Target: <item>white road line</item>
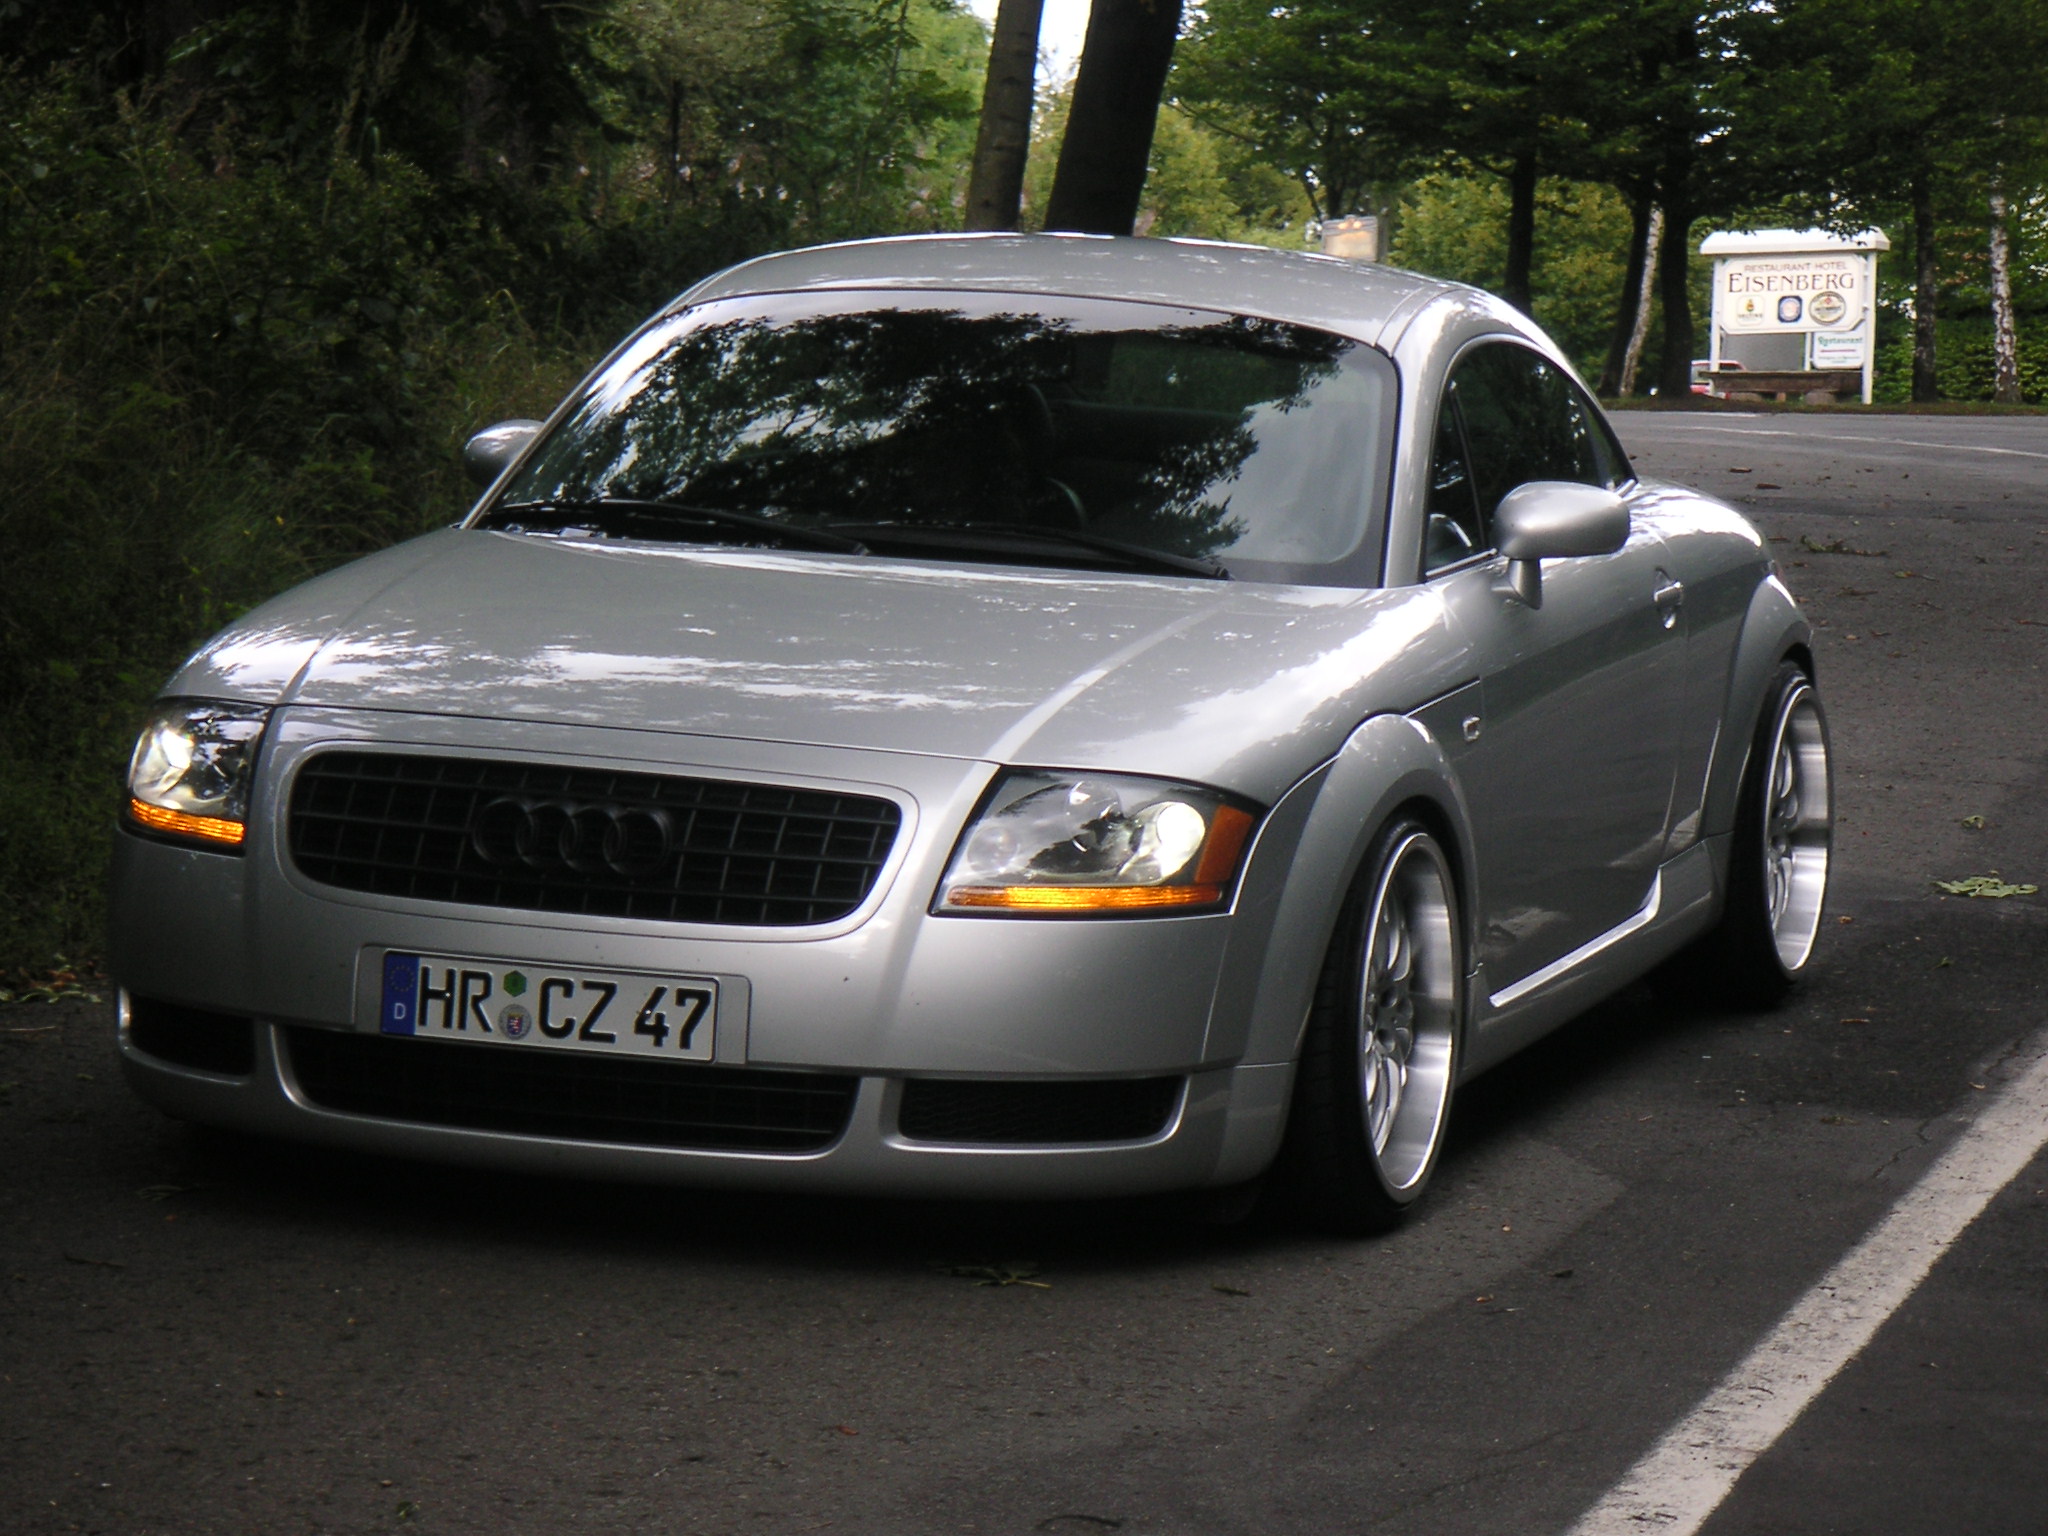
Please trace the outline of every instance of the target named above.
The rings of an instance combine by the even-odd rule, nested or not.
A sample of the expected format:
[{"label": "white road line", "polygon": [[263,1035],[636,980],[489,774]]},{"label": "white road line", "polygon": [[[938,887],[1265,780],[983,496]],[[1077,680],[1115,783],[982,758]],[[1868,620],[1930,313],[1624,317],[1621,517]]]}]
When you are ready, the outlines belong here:
[{"label": "white road line", "polygon": [[1783,429],[1741,428],[1702,423],[1668,423],[1668,425],[1695,432],[1718,432],[1746,437],[1765,436],[1793,438],[1805,441],[1823,441],[1881,447],[1917,447],[1962,452],[1970,452],[2048,460],[2048,453],[1972,444],[1932,442],[1881,437],[1791,431]]},{"label": "white road line", "polygon": [[1692,1536],[1745,1473],[1915,1290],[1942,1256],[1999,1191],[2048,1143],[2048,1036],[2033,1042],[2034,1057],[2025,1074],[1998,1094],[1937,1162],[1848,1255],[1783,1317],[1769,1336],[1572,1528],[1571,1536]]}]

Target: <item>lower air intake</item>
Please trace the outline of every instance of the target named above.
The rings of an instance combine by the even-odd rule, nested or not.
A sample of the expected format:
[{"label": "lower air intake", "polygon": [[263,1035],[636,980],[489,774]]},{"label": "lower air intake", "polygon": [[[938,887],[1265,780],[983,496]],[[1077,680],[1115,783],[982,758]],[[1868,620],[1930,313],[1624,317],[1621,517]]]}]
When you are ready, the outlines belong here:
[{"label": "lower air intake", "polygon": [[912,1080],[905,1082],[899,1118],[899,1132],[906,1140],[971,1145],[1032,1145],[1136,1141],[1154,1138],[1164,1130],[1179,1099],[1183,1078],[1073,1081]]},{"label": "lower air intake", "polygon": [[642,1061],[532,1048],[453,1044],[293,1027],[285,1030],[291,1069],[302,1095],[322,1108],[383,1119],[591,1142],[700,1149],[796,1153],[820,1150],[837,1140],[848,1123],[860,1079],[854,1076]]},{"label": "lower air intake", "polygon": [[248,1017],[219,1013],[131,995],[128,1000],[128,1041],[136,1050],[178,1066],[225,1075],[246,1076],[253,1072],[255,1061],[254,1022]]}]

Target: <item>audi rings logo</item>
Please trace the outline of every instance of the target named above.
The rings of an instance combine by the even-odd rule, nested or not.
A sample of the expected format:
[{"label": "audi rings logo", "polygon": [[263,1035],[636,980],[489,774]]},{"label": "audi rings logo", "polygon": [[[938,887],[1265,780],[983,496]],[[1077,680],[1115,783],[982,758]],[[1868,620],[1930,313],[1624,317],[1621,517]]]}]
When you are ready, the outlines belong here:
[{"label": "audi rings logo", "polygon": [[673,851],[674,829],[668,814],[659,808],[504,797],[487,802],[475,816],[470,831],[470,845],[485,862],[504,871],[523,869],[542,874],[573,871],[587,876],[609,872],[628,879],[646,878],[660,871]]}]

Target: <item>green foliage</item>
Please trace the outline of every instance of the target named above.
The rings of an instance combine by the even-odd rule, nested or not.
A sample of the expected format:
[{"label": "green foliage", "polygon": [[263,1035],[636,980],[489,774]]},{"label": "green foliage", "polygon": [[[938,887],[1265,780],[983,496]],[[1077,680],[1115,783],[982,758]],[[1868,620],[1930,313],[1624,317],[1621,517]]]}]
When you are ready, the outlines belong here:
[{"label": "green foliage", "polygon": [[0,466],[11,492],[0,506],[0,559],[9,590],[0,618],[0,878],[19,898],[0,905],[0,967],[94,947],[99,882],[122,763],[141,707],[197,639],[284,585],[459,511],[463,497],[451,450],[516,390],[534,410],[567,379],[505,303],[466,313],[435,264],[428,183],[402,164],[336,165],[323,183],[300,183],[269,164],[223,178],[178,144],[165,122],[132,105],[102,114],[67,79],[36,89],[8,78],[0,126],[0,295]]},{"label": "green foliage", "polygon": [[542,415],[624,328],[708,270],[782,244],[955,223],[987,33],[949,0],[628,0],[582,7],[319,1],[277,6],[194,5],[199,25],[137,62],[124,0],[81,1],[91,24],[1,38],[0,178],[0,563],[0,887],[0,972],[97,949],[101,882],[124,764],[143,707],[182,657],[218,626],[302,577],[460,515],[470,496],[457,455],[468,433],[506,415]]},{"label": "green foliage", "polygon": [[[1630,216],[1625,202],[1611,189],[1588,183],[1549,181],[1539,185],[1533,289],[1534,317],[1585,372],[1596,375],[1608,341],[1629,238]],[[1389,259],[1397,266],[1497,290],[1506,261],[1507,190],[1503,181],[1496,177],[1431,175],[1408,186],[1396,212]]]},{"label": "green foliage", "polygon": [[[1303,187],[1278,170],[1255,145],[1169,103],[1162,107],[1157,121],[1137,223],[1137,233],[1158,237],[1184,236],[1302,249],[1302,228],[1314,214]],[[1023,228],[1042,229],[1044,206],[1067,121],[1073,84],[1043,94],[1034,113],[1032,143],[1025,179]]]},{"label": "green foliage", "polygon": [[[1959,402],[1989,402],[1994,396],[1993,324],[1985,313],[1937,321],[1937,381],[1941,400]],[[1891,323],[1881,324],[1873,383],[1873,400],[1879,403],[1904,403],[1912,398],[1912,338],[1909,320],[1886,317]],[[2022,399],[2027,404],[2048,405],[2048,312],[2021,317],[2017,327],[2017,357]]]},{"label": "green foliage", "polygon": [[1425,78],[1416,61],[1417,42],[1398,5],[1321,0],[1276,9],[1260,0],[1207,0],[1176,57],[1169,93],[1183,109],[1256,148],[1267,162],[1306,190],[1318,218],[1379,207],[1381,190],[1424,168],[1443,147],[1439,129],[1448,117],[1434,76]]}]

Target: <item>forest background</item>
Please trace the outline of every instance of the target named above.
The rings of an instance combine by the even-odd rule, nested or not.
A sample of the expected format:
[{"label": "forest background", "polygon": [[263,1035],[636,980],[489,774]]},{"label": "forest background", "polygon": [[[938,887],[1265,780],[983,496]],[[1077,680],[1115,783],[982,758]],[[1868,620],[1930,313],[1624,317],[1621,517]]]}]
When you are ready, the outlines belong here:
[{"label": "forest background", "polygon": [[[59,984],[98,950],[101,882],[123,763],[144,706],[176,662],[211,631],[295,580],[460,515],[469,500],[458,449],[482,424],[546,411],[622,332],[700,275],[755,253],[824,240],[961,228],[990,43],[989,26],[954,0],[281,0],[0,0],[0,1001]],[[1657,288],[1643,382],[1682,378],[1706,300],[1697,240],[1711,229],[1810,223],[1885,230],[1878,398],[2048,400],[2048,0],[1399,0],[1213,0],[1188,6],[1155,128],[1135,230],[1313,249],[1319,220],[1361,210],[1380,216],[1393,263],[1509,292],[1609,389],[1641,281]],[[1073,82],[1040,81],[1020,224],[1042,226]],[[2002,381],[1994,361],[1994,248],[2005,241],[2014,347]],[[1661,266],[1642,261],[1652,208],[1675,233]]]}]

